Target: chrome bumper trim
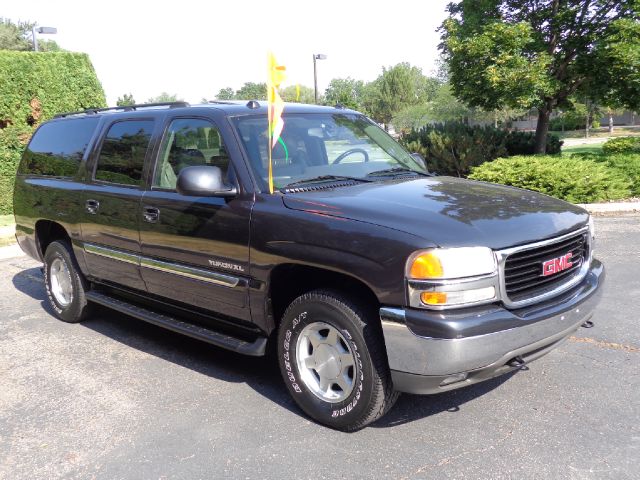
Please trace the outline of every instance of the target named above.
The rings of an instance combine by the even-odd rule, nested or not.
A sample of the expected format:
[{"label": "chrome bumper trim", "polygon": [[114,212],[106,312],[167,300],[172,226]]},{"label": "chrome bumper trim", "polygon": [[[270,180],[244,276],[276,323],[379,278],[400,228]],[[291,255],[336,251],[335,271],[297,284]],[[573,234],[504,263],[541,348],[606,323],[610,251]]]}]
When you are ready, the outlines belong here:
[{"label": "chrome bumper trim", "polygon": [[381,308],[380,313],[390,370],[410,373],[418,375],[438,376],[473,371],[513,357],[513,352],[531,350],[559,340],[575,331],[582,323],[591,317],[602,293],[600,284],[603,279],[590,271],[592,287],[578,293],[575,298],[567,300],[567,308],[548,317],[536,318],[537,305],[522,310],[523,314],[518,317],[522,326],[476,336],[446,339],[416,336],[404,323],[404,310],[396,308]]}]

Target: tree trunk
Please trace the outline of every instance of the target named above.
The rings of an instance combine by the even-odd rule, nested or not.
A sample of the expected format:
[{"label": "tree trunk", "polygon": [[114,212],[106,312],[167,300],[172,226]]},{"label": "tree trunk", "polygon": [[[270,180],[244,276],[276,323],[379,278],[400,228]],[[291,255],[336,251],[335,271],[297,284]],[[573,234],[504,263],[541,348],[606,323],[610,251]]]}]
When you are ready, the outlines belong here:
[{"label": "tree trunk", "polygon": [[589,138],[590,122],[590,113],[587,109],[587,114],[585,120],[585,138],[587,139]]},{"label": "tree trunk", "polygon": [[551,109],[546,106],[539,109],[537,126],[536,129],[534,154],[542,154],[546,153],[546,148],[547,136],[549,128],[550,120]]},{"label": "tree trunk", "polygon": [[608,128],[609,134],[613,134],[614,130],[613,113],[614,112],[609,112],[608,119]]}]

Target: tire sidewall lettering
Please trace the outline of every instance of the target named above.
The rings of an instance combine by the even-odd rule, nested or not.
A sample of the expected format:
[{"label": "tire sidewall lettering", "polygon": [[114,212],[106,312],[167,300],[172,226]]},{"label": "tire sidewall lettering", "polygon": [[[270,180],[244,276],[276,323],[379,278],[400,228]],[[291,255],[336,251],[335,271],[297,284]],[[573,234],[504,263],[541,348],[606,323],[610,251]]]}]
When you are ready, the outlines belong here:
[{"label": "tire sidewall lettering", "polygon": [[[296,315],[291,322],[291,326],[284,331],[282,347],[282,365],[285,376],[294,392],[298,394],[304,394],[302,387],[299,381],[296,377],[298,373],[295,367],[295,356],[297,353],[292,343],[296,338],[296,331],[300,326],[305,324],[309,315],[307,311],[303,311]],[[338,408],[328,403],[322,402],[329,407],[328,415],[332,418],[338,418],[350,413],[356,408],[362,396],[364,385],[365,376],[364,375],[362,358],[358,347],[355,342],[351,333],[346,329],[337,327],[348,342],[355,357],[358,375],[356,385],[348,403]]]},{"label": "tire sidewall lettering", "polygon": [[307,316],[307,312],[305,311],[297,315],[293,320],[291,329],[287,329],[284,336],[283,347],[283,357],[284,363],[283,363],[287,378],[295,392],[299,394],[302,393],[302,389],[298,383],[292,368],[290,351],[291,349],[291,340],[295,329]]}]

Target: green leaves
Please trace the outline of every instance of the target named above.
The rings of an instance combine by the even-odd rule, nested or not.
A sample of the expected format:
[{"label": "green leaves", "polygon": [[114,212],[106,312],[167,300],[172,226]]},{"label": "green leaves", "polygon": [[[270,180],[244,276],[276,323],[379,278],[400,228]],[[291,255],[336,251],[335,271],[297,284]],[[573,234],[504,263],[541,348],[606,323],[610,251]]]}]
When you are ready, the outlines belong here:
[{"label": "green leaves", "polygon": [[23,151],[35,127],[57,113],[80,110],[91,107],[102,107],[106,105],[104,93],[87,54],[63,52],[48,53],[38,52],[0,51],[0,214],[12,213],[12,193],[16,170]]},{"label": "green leaves", "polygon": [[358,110],[363,110],[364,81],[359,80],[355,80],[350,77],[345,78],[335,78],[331,80],[325,92],[324,99],[324,103],[331,106],[339,104],[351,109]]},{"label": "green leaves", "polygon": [[57,113],[106,106],[105,95],[87,54],[64,52],[32,52],[0,51],[0,120],[19,127],[35,126]]},{"label": "green leaves", "polygon": [[606,163],[587,158],[554,156],[519,156],[507,158],[501,158],[474,168],[468,178],[524,188],[576,203],[588,203],[627,198],[631,196],[631,183],[623,172],[617,169],[608,167]]},{"label": "green leaves", "polygon": [[514,108],[529,108],[551,92],[553,83],[548,74],[551,58],[546,52],[531,53],[529,48],[533,42],[533,30],[530,25],[522,22],[513,25],[497,22],[486,25],[481,32],[470,36],[460,36],[461,29],[458,21],[450,19],[445,23],[444,28],[447,33],[444,46],[448,58],[452,85],[455,94],[472,106],[488,110],[500,109],[506,106]]},{"label": "green leaves", "polygon": [[[410,132],[402,137],[402,141],[408,150],[422,154],[427,161],[430,170],[442,175],[448,175],[466,177],[469,173],[471,168],[495,159],[501,156],[531,154],[534,150],[534,137],[532,133],[517,131],[510,132],[505,130],[491,127],[469,126],[459,122],[449,122],[441,124],[433,124]],[[555,137],[548,138],[547,153],[555,154],[560,152],[561,142]]]},{"label": "green leaves", "polygon": [[[449,6],[450,17],[441,26],[442,37],[441,50],[449,65],[451,82],[456,96],[470,105],[488,110],[500,109],[506,106],[514,108],[538,108],[540,115],[538,125],[538,136],[541,141],[547,132],[549,115],[554,108],[570,106],[572,96],[579,92],[581,97],[612,107],[640,108],[640,2],[636,0],[565,0],[463,0]],[[544,145],[540,144],[537,149],[544,152]]]}]

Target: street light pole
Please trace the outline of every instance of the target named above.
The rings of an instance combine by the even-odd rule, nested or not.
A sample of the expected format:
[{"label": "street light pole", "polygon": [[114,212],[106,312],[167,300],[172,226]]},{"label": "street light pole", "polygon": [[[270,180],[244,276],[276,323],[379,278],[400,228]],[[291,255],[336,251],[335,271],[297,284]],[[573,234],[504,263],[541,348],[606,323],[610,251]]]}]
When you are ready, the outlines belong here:
[{"label": "street light pole", "polygon": [[38,47],[38,43],[36,33],[45,34],[56,34],[57,32],[57,28],[51,27],[40,27],[36,28],[35,25],[32,28],[32,34],[34,49],[35,52],[39,51]]},{"label": "street light pole", "polygon": [[327,58],[327,56],[323,54],[313,54],[314,79],[314,94],[315,104],[319,103],[318,102],[318,97],[317,76],[317,70],[316,61],[319,60],[323,60]]}]

